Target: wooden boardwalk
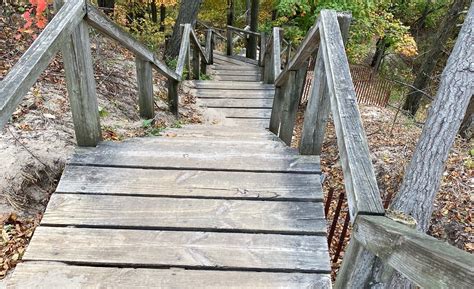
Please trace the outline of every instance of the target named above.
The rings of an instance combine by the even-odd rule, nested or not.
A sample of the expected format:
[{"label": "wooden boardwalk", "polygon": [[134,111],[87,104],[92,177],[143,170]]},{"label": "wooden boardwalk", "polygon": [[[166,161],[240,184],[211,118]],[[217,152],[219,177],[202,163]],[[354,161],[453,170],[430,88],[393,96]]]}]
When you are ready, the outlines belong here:
[{"label": "wooden boardwalk", "polygon": [[192,125],[177,129],[169,129],[160,137],[131,139],[123,142],[101,142],[97,148],[78,148],[66,167],[56,192],[52,197],[40,226],[36,230],[23,259],[14,273],[7,288],[331,288],[330,267],[326,236],[326,225],[323,212],[319,157],[298,155],[297,150],[290,148],[267,130],[275,87],[260,83],[260,68],[249,61],[242,61],[237,57],[227,57],[216,53],[214,59],[214,79],[210,81],[197,81],[189,83],[204,109],[214,110],[225,117],[221,124]]}]

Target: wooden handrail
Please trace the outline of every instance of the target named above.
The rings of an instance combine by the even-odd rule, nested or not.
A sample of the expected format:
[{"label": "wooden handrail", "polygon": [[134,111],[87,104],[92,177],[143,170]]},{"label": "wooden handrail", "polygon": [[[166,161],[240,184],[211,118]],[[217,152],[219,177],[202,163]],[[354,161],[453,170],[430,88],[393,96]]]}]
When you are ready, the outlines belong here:
[{"label": "wooden handrail", "polygon": [[183,24],[183,29],[180,47],[179,54],[177,61],[176,69],[175,71],[180,77],[181,78],[183,76],[185,64],[186,64],[186,61],[189,56],[190,38],[191,29],[191,25],[189,24]]},{"label": "wooden handrail", "polygon": [[86,12],[85,1],[68,1],[58,12],[55,16],[29,48],[0,83],[0,127],[4,126],[28,91],[48,65],[59,50],[61,46],[75,28],[82,20]]},{"label": "wooden handrail", "polygon": [[[177,116],[178,112],[178,85],[182,78],[185,58],[178,61],[177,71],[173,71],[157,58],[157,56],[111,20],[97,8],[89,4],[85,0],[73,1],[55,0],[55,7],[61,7],[55,16],[3,80],[0,87],[0,127],[4,126],[21,100],[60,49],[63,53],[66,77],[77,142],[79,146],[94,146],[100,141],[101,135],[91,56],[88,32],[88,24],[106,36],[114,40],[135,54],[136,60],[140,116],[148,119],[154,117],[153,86],[151,69],[153,68],[169,79],[168,95],[171,109]],[[183,55],[189,59],[190,39],[192,39],[195,54],[194,59],[202,58],[202,66],[199,68],[199,59],[193,66],[195,75],[199,77],[200,69],[205,72],[207,65],[212,63],[214,42],[212,29],[207,35],[206,50],[202,47],[194,31],[188,26],[182,45],[187,51]]]},{"label": "wooden handrail", "polygon": [[180,76],[168,67],[162,61],[158,60],[157,56],[127,32],[111,20],[101,11],[95,7],[87,3],[87,13],[85,18],[90,25],[100,32],[114,40],[138,56],[145,60],[150,62],[160,73],[168,78],[178,81],[181,80]]},{"label": "wooden handrail", "polygon": [[474,283],[474,257],[470,254],[446,243],[429,236],[405,225],[383,216],[361,216],[358,217],[354,226],[353,235],[357,241],[387,264],[423,288],[470,288]]},{"label": "wooden handrail", "polygon": [[227,24],[227,29],[230,30],[231,30],[245,34],[250,35],[254,35],[260,37],[260,33],[248,30],[243,29],[236,27],[228,25]]}]

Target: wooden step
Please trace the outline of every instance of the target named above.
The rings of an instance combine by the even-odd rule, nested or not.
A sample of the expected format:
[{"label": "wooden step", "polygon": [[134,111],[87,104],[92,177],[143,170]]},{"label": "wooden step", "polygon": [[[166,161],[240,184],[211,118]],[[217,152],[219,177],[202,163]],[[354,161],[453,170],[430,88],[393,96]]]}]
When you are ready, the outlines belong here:
[{"label": "wooden step", "polygon": [[54,261],[88,265],[129,266],[162,268],[167,267],[175,267],[201,269],[214,269],[223,268],[243,270],[328,273],[329,263],[329,257],[327,249],[327,239],[323,236],[230,233],[143,230],[123,229],[101,229],[39,226],[36,230],[23,260],[28,261]]},{"label": "wooden step", "polygon": [[263,108],[272,109],[273,99],[269,98],[242,99],[215,99],[203,98],[198,100],[198,103],[205,107],[212,108]]},{"label": "wooden step", "polygon": [[212,78],[213,80],[222,81],[231,81],[250,82],[258,82],[262,81],[261,76],[247,75],[213,75]]},{"label": "wooden step", "polygon": [[139,289],[160,288],[164,289],[171,288],[197,288],[201,289],[232,288],[250,289],[261,288],[314,288],[327,289],[331,288],[330,276],[326,274],[304,273],[285,273],[230,271],[198,270],[186,270],[177,268],[169,269],[156,269],[76,266],[51,262],[25,262],[17,265],[17,269],[8,284],[9,289],[37,288],[41,281],[41,288],[103,288],[126,289],[134,288]]},{"label": "wooden step", "polygon": [[274,90],[265,89],[255,90],[246,90],[224,89],[206,89],[200,88],[202,89],[191,89],[190,93],[191,93],[199,98],[215,98],[238,99],[249,99],[264,98],[268,98],[273,99],[275,94]]},{"label": "wooden step", "polygon": [[323,215],[322,203],[306,202],[284,202],[278,201],[268,202],[241,200],[171,198],[158,198],[127,196],[60,194],[54,194],[51,199],[42,221],[42,225],[95,227],[104,228],[131,228],[165,230],[219,231],[236,232],[319,235],[324,236],[326,232],[326,223],[324,218],[316,218]]},{"label": "wooden step", "polygon": [[190,170],[186,171],[176,170],[156,170],[133,168],[96,167],[67,165],[57,188],[57,192],[62,193],[97,194],[126,195],[197,198],[265,200],[316,201],[321,201],[323,197],[320,181],[320,175],[316,174],[255,173],[249,172],[211,171]]},{"label": "wooden step", "polygon": [[208,108],[209,113],[210,112],[215,112],[216,115],[221,115],[225,117],[236,118],[242,118],[265,119],[269,119],[271,115],[271,107],[270,109],[266,108],[226,108],[220,107],[222,108]]},{"label": "wooden step", "polygon": [[128,145],[121,146],[110,143],[102,143],[96,148],[78,148],[69,163],[76,165],[149,168],[159,169],[206,170],[247,171],[259,172],[320,173],[319,156],[302,156],[290,154],[287,152],[275,153],[273,149],[271,154],[266,154],[251,152],[242,152],[237,149],[233,150],[229,149],[225,152],[225,147],[210,149],[206,152],[201,148],[198,147],[182,149],[178,146],[171,146],[173,150],[159,150],[160,145],[154,146],[145,146],[144,144]]},{"label": "wooden step", "polygon": [[274,86],[270,84],[256,83],[244,83],[236,81],[189,81],[186,83],[189,87],[193,87],[199,89],[217,89],[238,90],[274,90]]}]

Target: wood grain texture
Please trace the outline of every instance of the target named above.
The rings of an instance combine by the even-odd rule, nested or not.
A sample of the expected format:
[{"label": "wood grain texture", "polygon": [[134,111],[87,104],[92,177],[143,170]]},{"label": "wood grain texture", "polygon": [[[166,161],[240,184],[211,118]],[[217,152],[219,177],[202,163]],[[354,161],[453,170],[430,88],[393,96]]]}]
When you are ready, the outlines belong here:
[{"label": "wood grain texture", "polygon": [[88,266],[73,266],[51,262],[27,262],[18,264],[14,274],[7,284],[7,289],[35,288],[39,289],[60,288],[105,288],[128,289],[132,288],[141,289],[155,288],[160,289],[174,289],[189,288],[212,289],[218,288],[241,289],[275,289],[287,289],[291,288],[298,289],[308,289],[312,288],[325,289],[331,288],[331,280],[329,274],[248,272],[199,270],[187,270],[175,268],[171,269],[149,269],[92,267]]},{"label": "wood grain texture", "polygon": [[42,220],[42,225],[80,226],[110,228],[122,227],[147,228],[170,230],[216,231],[291,234],[320,235],[324,237],[326,230],[326,224],[323,211],[322,203],[304,202],[283,202],[277,201],[267,202],[243,200],[190,199],[186,198],[158,198],[127,196],[82,195],[74,194],[53,194]]},{"label": "wood grain texture", "polygon": [[[175,71],[178,76],[183,77],[184,69],[186,65],[187,60],[189,56],[190,39],[191,25],[189,24],[183,24],[182,31],[182,37],[180,46],[179,55],[177,61],[176,69]],[[188,73],[189,75],[190,71],[188,68]]]},{"label": "wood grain texture", "polygon": [[271,56],[271,61],[272,69],[270,75],[271,75],[270,79],[270,83],[275,83],[276,78],[277,79],[281,72],[281,48],[280,35],[282,30],[278,27],[274,27],[273,30],[273,36],[272,40],[273,42]]},{"label": "wood grain texture", "polygon": [[[63,176],[58,185],[57,192],[62,193],[101,194],[181,197],[227,199],[259,199],[263,200],[322,201],[322,188],[320,182],[320,175],[314,174],[255,173],[243,172],[195,171],[165,170],[157,170],[99,167],[77,166],[68,165],[65,170]],[[129,179],[131,175],[135,176]]]},{"label": "wood grain texture", "polygon": [[213,75],[213,80],[226,81],[231,81],[250,82],[260,82],[260,76],[256,75],[242,75],[238,76],[228,75],[215,75],[214,77]]},{"label": "wood grain texture", "polygon": [[39,36],[17,62],[5,77],[0,83],[0,127],[2,128],[6,124],[20,102],[56,54],[64,43],[82,20],[85,14],[85,1],[68,1],[45,28]]},{"label": "wood grain texture", "polygon": [[312,89],[310,94],[305,112],[300,144],[299,145],[300,153],[304,155],[320,155],[322,148],[328,118],[329,118],[330,105],[329,94],[327,86],[325,70],[321,48],[318,50],[315,66]]},{"label": "wood grain texture", "polygon": [[145,46],[135,39],[129,33],[125,31],[119,26],[112,21],[103,13],[98,9],[92,5],[87,4],[87,14],[85,20],[94,28],[108,37],[118,42],[136,55],[150,62],[153,66],[156,69],[163,75],[176,81],[180,81],[181,80],[180,76],[170,69],[162,62],[158,59],[159,58]]},{"label": "wood grain texture", "polygon": [[227,71],[225,70],[232,71],[261,71],[261,68],[260,68],[256,66],[246,66],[230,65],[226,65],[214,64],[212,67],[213,69],[221,71]]},{"label": "wood grain texture", "polygon": [[[269,234],[221,233],[207,232],[163,231],[138,230],[42,227],[37,228],[23,260],[28,261],[49,261],[72,262],[84,264],[102,264],[128,266],[138,265],[143,266],[165,267],[204,268],[208,269],[219,268],[255,270],[266,270],[300,272],[326,273],[330,271],[327,247],[327,240],[322,236],[300,236]],[[138,250],[137,244],[141,244]]]},{"label": "wood grain texture", "polygon": [[199,88],[201,89],[191,89],[190,92],[191,93],[202,99],[208,98],[209,99],[225,98],[226,99],[248,99],[263,98],[267,98],[272,99],[275,94],[275,90],[245,90],[223,89],[205,89]]},{"label": "wood grain texture", "polygon": [[179,82],[173,79],[168,79],[168,101],[170,109],[170,111],[176,116],[180,115],[179,114],[179,96],[178,92],[179,86]]},{"label": "wood grain texture", "polygon": [[213,111],[217,111],[215,112],[226,117],[237,118],[252,118],[265,119],[269,119],[271,114],[271,109],[265,108],[208,108],[208,111],[212,112]]},{"label": "wood grain texture", "polygon": [[354,221],[356,215],[360,212],[374,214],[385,214],[371,160],[366,138],[357,104],[355,92],[350,73],[348,61],[345,52],[343,41],[337,20],[336,12],[328,10],[322,10],[320,19],[321,31],[321,47],[323,54],[327,80],[331,103],[331,109],[334,120],[339,150],[341,156],[342,164],[351,220]]},{"label": "wood grain texture", "polygon": [[212,108],[263,108],[272,109],[273,98],[262,98],[240,99],[219,99],[203,98],[198,100],[198,103],[205,107]]},{"label": "wood grain texture", "polygon": [[282,105],[281,111],[281,123],[280,127],[279,136],[289,147],[292,141],[294,127],[296,120],[296,116],[302,93],[306,79],[307,67],[308,62],[306,65],[296,71],[295,75],[290,77],[286,85],[290,85],[290,81],[295,83],[289,88],[285,88],[285,92]]},{"label": "wood grain texture", "polygon": [[[62,50],[66,82],[73,120],[76,139],[78,146],[96,146],[101,139],[101,129],[99,117],[98,104],[96,92],[96,85],[94,77],[93,64],[90,47],[89,34],[89,27],[87,23],[82,21],[71,34],[70,39],[65,41]],[[63,2],[60,0],[57,3]]]},{"label": "wood grain texture", "polygon": [[273,90],[274,86],[270,84],[256,83],[244,83],[236,81],[191,81],[186,84],[197,89],[213,89],[236,90]]},{"label": "wood grain texture", "polygon": [[141,57],[136,57],[136,65],[138,88],[140,117],[147,119],[151,119],[154,118],[154,106],[153,85],[153,81],[152,68],[151,64],[147,61],[140,58]]},{"label": "wood grain texture", "polygon": [[355,224],[354,231],[355,238],[367,249],[376,255],[393,268],[424,288],[470,288],[474,282],[474,257],[470,254],[461,250],[442,241],[434,238],[409,227],[382,216],[359,216]]},{"label": "wood grain texture", "polygon": [[247,151],[243,148],[232,148],[227,145],[209,144],[200,147],[195,143],[189,143],[185,145],[147,144],[138,142],[130,143],[101,143],[96,149],[78,148],[71,160],[70,164],[87,165],[125,167],[158,168],[192,169],[252,171],[287,172],[295,172],[316,173],[320,172],[319,157],[315,156],[299,156],[291,153],[284,148],[273,147],[271,154],[253,151],[258,147],[248,147]]}]

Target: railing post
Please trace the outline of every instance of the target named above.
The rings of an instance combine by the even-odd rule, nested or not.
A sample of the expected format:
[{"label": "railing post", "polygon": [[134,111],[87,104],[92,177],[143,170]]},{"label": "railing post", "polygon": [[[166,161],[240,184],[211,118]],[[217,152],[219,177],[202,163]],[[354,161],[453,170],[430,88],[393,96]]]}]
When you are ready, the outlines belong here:
[{"label": "railing post", "polygon": [[266,43],[266,39],[265,34],[266,33],[262,32],[260,34],[260,43],[259,60],[259,66],[263,67],[265,65],[264,60],[265,62]]},{"label": "railing post", "polygon": [[186,56],[185,60],[185,64],[187,72],[187,80],[191,80],[192,78],[191,74],[192,74],[191,54],[191,42],[189,41],[188,43]]},{"label": "railing post", "polygon": [[179,99],[178,90],[179,82],[173,79],[168,79],[168,101],[170,110],[174,115],[178,117],[179,116],[178,107],[179,103]]},{"label": "railing post", "polygon": [[153,89],[152,68],[151,63],[137,56],[136,57],[136,67],[138,87],[139,99],[139,107],[140,117],[147,119],[151,119],[154,118],[154,108]]},{"label": "railing post", "polygon": [[[308,99],[308,103],[305,113],[300,145],[299,149],[301,154],[306,155],[320,155],[324,138],[326,126],[329,114],[330,106],[326,76],[322,53],[321,49],[318,49],[314,71],[313,84],[311,94]],[[344,44],[348,39],[349,28],[351,20],[351,14],[341,14],[338,18],[339,25]]]},{"label": "railing post", "polygon": [[228,28],[227,29],[226,33],[227,39],[227,51],[226,51],[228,56],[232,56],[233,52],[233,47],[232,30]]},{"label": "railing post", "polygon": [[193,45],[192,54],[192,79],[194,79],[199,80],[200,76],[200,55],[199,50],[196,44]]},{"label": "railing post", "polygon": [[[67,86],[77,143],[80,146],[96,146],[101,139],[101,131],[95,82],[89,37],[89,25],[83,20],[72,33],[70,39],[66,41],[62,50]],[[55,0],[55,6],[58,10],[64,4],[64,0]]]},{"label": "railing post", "polygon": [[320,155],[324,138],[328,118],[330,109],[330,105],[322,52],[319,48],[317,55],[314,71],[312,90],[309,97],[304,117],[304,121],[299,149],[300,153],[304,155]]},{"label": "railing post", "polygon": [[279,135],[280,139],[290,146],[292,141],[294,125],[295,124],[296,116],[302,92],[305,84],[308,62],[305,62],[301,68],[296,71],[292,71],[290,75],[291,77],[294,73],[294,78],[289,78],[286,83],[293,82],[292,89],[285,93],[282,105],[282,114],[280,118],[280,122],[281,122]]}]

